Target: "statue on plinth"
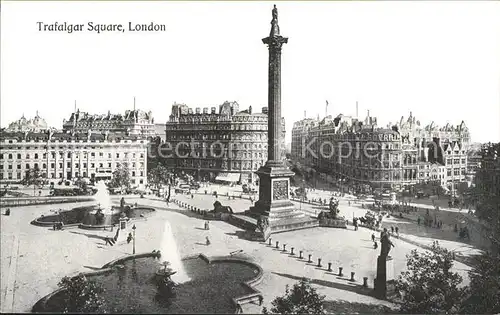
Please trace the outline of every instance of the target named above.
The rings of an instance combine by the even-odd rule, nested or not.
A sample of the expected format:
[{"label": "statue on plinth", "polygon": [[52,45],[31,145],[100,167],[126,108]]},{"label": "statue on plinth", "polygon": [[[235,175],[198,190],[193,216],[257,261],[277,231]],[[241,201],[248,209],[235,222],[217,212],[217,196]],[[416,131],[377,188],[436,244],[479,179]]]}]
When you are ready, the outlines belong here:
[{"label": "statue on plinth", "polygon": [[380,238],[381,246],[381,251],[380,256],[385,258],[390,257],[389,255],[390,249],[391,251],[391,246],[394,247],[394,244],[391,242],[389,233],[388,232],[386,228],[384,228],[384,230],[381,234],[381,240]]}]

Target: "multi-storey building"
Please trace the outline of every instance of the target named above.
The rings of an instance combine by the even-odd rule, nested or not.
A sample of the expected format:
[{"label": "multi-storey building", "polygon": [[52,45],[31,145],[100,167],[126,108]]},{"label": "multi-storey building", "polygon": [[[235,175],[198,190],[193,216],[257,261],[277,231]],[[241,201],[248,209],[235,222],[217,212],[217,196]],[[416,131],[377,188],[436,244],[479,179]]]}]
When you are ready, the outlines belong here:
[{"label": "multi-storey building", "polygon": [[86,112],[80,112],[79,109],[72,113],[69,120],[63,120],[63,130],[69,132],[86,133],[90,130],[94,132],[122,132],[143,137],[152,137],[156,136],[156,132],[154,120],[151,111],[146,112],[134,109],[135,110],[126,110],[124,115],[118,114],[111,114],[108,110],[108,114],[90,114]]},{"label": "multi-storey building", "polygon": [[81,177],[93,180],[106,179],[111,179],[113,171],[122,163],[127,163],[130,174],[132,186],[144,186],[147,182],[146,172],[147,166],[147,140],[135,135],[114,132],[106,133],[73,133],[55,132],[51,130],[33,132],[29,131],[19,132],[1,131],[0,136],[0,183],[13,183],[21,181],[29,169],[38,168],[50,182],[57,182]]},{"label": "multi-storey building", "polygon": [[[240,111],[238,102],[225,102],[219,106],[218,113],[216,107],[208,108],[197,108],[193,109],[183,104],[172,104],[172,112],[166,125],[166,140],[162,147],[168,146],[169,150],[164,155],[167,167],[179,172],[184,172],[199,180],[219,180],[231,182],[256,183],[257,177],[253,173],[267,161],[267,148],[268,112],[265,106],[260,113],[254,112],[251,106],[246,110]],[[285,122],[282,118],[283,128],[281,142],[283,149],[283,159],[285,156],[284,144],[285,128]]]},{"label": "multi-storey building", "polygon": [[329,174],[335,182],[346,183],[356,190],[369,190],[375,188],[387,188],[399,190],[406,186],[422,182],[437,181],[453,190],[453,182],[465,181],[469,135],[468,130],[463,121],[458,127],[447,125],[441,129],[432,124],[423,128],[411,113],[407,121],[402,117],[399,123],[389,125],[385,128],[377,126],[377,119],[368,113],[367,117],[363,120],[340,114],[334,118],[328,116],[321,120],[305,119],[295,123],[292,132],[292,158],[312,171]]}]

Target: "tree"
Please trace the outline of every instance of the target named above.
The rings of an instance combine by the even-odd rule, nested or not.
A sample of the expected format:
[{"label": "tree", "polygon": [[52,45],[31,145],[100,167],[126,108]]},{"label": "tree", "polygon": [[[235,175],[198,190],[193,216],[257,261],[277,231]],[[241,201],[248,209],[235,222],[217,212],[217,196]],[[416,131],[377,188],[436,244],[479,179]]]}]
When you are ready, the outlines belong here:
[{"label": "tree", "polygon": [[169,175],[167,168],[160,164],[153,168],[149,170],[148,175],[148,183],[149,183],[158,190],[161,186],[161,185],[166,184],[168,183]]},{"label": "tree", "polygon": [[476,215],[486,227],[485,231],[490,242],[490,248],[479,256],[473,268],[469,273],[470,281],[470,296],[464,303],[462,311],[468,313],[500,313],[500,193],[500,171],[498,155],[500,148],[500,143],[487,145],[482,151],[481,166],[476,175],[476,186],[472,198],[476,203]]},{"label": "tree", "polygon": [[444,248],[439,247],[438,243],[434,242],[430,251],[426,251],[422,253],[413,250],[407,256],[407,271],[403,271],[396,281],[396,289],[402,300],[400,312],[405,313],[423,313],[427,314],[436,313],[450,313],[457,312],[465,296],[466,288],[459,288],[458,285],[462,282],[462,278],[459,274],[449,271],[453,265],[453,253]]},{"label": "tree", "polygon": [[110,186],[114,188],[125,188],[123,187],[129,188],[130,186],[130,174],[127,162],[122,164],[119,164],[117,168],[113,171]]},{"label": "tree", "polygon": [[35,167],[30,169],[25,172],[25,176],[21,181],[22,185],[28,186],[33,185],[34,192],[34,196],[36,194],[35,190],[37,186],[43,185],[44,181],[45,175],[39,168],[38,166]]},{"label": "tree", "polygon": [[319,295],[316,291],[304,277],[297,283],[293,287],[290,291],[288,284],[286,287],[284,296],[275,298],[272,302],[272,306],[270,313],[265,306],[263,309],[263,314],[324,314],[324,307],[323,305],[325,296]]},{"label": "tree", "polygon": [[68,277],[64,277],[59,283],[58,286],[65,289],[64,309],[63,313],[101,313],[105,312],[105,301],[102,295],[104,291],[103,287],[94,281],[89,281],[82,273],[77,276],[72,278]]},{"label": "tree", "polygon": [[86,181],[81,177],[80,177],[75,181],[75,185],[81,189],[83,191],[87,191],[88,185]]}]

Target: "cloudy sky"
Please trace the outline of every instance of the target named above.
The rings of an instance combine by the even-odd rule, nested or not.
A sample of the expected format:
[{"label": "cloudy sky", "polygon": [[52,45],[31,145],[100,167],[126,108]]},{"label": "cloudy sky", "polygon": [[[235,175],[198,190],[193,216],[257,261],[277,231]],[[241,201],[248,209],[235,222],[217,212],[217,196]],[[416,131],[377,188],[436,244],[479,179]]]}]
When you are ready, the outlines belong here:
[{"label": "cloudy sky", "polygon": [[[138,108],[153,111],[156,122],[166,122],[173,102],[184,103],[193,107],[217,106],[227,100],[239,102],[241,108],[267,106],[267,48],[260,40],[269,34],[272,2],[100,2],[56,2],[52,3],[2,2],[1,15],[1,126],[24,115],[28,117],[34,116],[36,110],[53,126],[61,128],[64,117],[69,119],[76,99],[79,110],[95,113],[120,113],[132,108],[134,95]],[[283,2],[278,4],[281,33],[290,39],[283,49],[282,62],[282,91],[283,113],[287,123],[287,140],[290,139],[293,122],[305,117],[324,116],[326,99],[329,103],[328,114],[355,115],[355,101],[359,101],[359,115],[364,118],[368,109],[383,124],[396,121],[412,112],[424,124],[434,121],[441,126],[448,122],[457,125],[464,119],[471,131],[473,141],[500,141],[500,2],[450,2]],[[52,23],[74,23],[153,23],[166,24],[166,32],[151,33],[39,32],[37,22]]]}]

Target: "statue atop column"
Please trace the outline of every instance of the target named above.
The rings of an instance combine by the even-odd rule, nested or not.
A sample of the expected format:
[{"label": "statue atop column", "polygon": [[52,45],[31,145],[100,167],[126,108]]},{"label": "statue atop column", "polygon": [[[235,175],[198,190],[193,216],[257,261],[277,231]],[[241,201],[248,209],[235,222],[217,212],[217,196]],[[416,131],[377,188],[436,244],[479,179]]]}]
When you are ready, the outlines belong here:
[{"label": "statue atop column", "polygon": [[271,22],[272,26],[270,34],[270,37],[273,37],[280,36],[280,32],[278,22],[278,11],[276,5],[274,5],[274,7],[272,11],[272,20]]}]

